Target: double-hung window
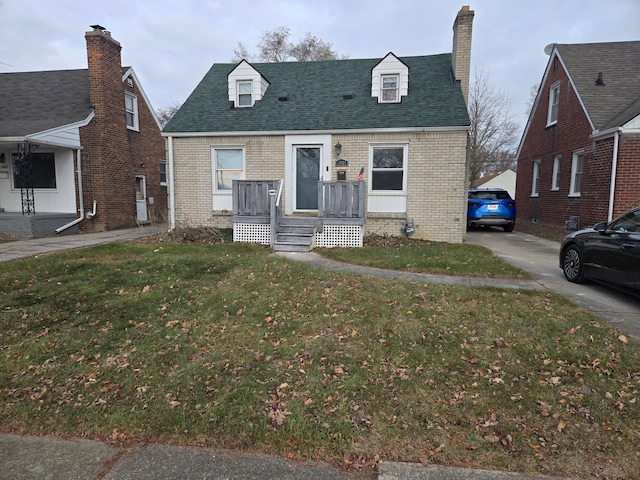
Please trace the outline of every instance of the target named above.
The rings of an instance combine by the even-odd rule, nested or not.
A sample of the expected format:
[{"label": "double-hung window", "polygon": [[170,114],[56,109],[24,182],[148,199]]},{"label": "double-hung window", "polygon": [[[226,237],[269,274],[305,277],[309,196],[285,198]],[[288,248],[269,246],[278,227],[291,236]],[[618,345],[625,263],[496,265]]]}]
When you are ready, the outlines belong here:
[{"label": "double-hung window", "polygon": [[385,146],[372,146],[371,191],[404,191],[406,187],[406,165],[407,149],[406,145],[389,145]]},{"label": "double-hung window", "polygon": [[395,103],[399,102],[399,74],[387,74],[381,75],[380,82],[380,89],[382,101],[384,103]]},{"label": "double-hung window", "polygon": [[221,193],[226,192],[231,193],[233,179],[244,179],[244,149],[240,147],[214,147],[212,153],[213,159],[214,181],[213,179],[214,191]]},{"label": "double-hung window", "polygon": [[127,128],[134,130],[138,130],[139,126],[138,119],[138,114],[137,97],[134,95],[125,92],[125,104],[126,124]]},{"label": "double-hung window", "polygon": [[558,82],[550,87],[549,92],[548,116],[547,119],[547,126],[549,126],[557,123],[558,117],[559,100],[560,92],[560,83]]},{"label": "double-hung window", "polygon": [[583,166],[584,152],[580,151],[573,153],[572,161],[571,178],[569,196],[580,196],[581,192],[581,187],[583,172]]},{"label": "double-hung window", "polygon": [[237,100],[236,105],[239,107],[248,107],[252,106],[252,81],[237,81]]},{"label": "double-hung window", "polygon": [[540,169],[541,161],[539,158],[538,160],[534,160],[533,164],[532,177],[532,181],[531,196],[536,198],[539,194],[540,174]]},{"label": "double-hung window", "polygon": [[561,156],[557,154],[554,158],[553,162],[552,181],[551,190],[559,190],[560,182],[560,166]]}]

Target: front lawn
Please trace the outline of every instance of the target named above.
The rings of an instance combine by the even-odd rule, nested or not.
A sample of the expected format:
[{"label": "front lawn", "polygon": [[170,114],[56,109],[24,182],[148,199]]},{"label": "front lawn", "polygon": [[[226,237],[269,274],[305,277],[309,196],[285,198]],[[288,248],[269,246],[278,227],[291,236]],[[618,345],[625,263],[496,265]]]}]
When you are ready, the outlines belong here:
[{"label": "front lawn", "polygon": [[640,410],[637,403],[640,380],[640,344],[554,293],[411,283],[325,271],[273,255],[264,247],[244,244],[213,244],[167,240],[119,243],[0,265],[0,431],[85,437],[123,443],[141,441],[244,449],[295,458],[323,458],[353,471],[369,472],[378,460],[407,461],[591,478],[638,478]]}]

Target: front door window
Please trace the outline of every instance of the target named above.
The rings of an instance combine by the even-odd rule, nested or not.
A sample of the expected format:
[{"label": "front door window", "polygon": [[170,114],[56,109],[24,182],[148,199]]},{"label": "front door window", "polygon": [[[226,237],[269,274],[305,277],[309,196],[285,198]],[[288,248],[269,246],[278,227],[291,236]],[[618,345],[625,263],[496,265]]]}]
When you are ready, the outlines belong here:
[{"label": "front door window", "polygon": [[295,147],[296,177],[296,210],[318,210],[318,182],[320,179],[320,171],[321,147]]}]

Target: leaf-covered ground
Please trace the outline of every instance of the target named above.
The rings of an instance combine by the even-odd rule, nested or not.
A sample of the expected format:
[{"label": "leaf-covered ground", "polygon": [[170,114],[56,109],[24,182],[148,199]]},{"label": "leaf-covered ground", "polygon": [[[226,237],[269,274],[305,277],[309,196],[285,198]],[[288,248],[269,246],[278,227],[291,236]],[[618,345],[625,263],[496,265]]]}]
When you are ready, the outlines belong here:
[{"label": "leaf-covered ground", "polygon": [[378,460],[395,460],[530,472],[586,478],[638,478],[640,442],[638,396],[640,384],[640,351],[638,342],[553,293],[408,283],[329,272],[268,255],[268,250],[256,246],[186,240],[109,245],[0,265],[0,430],[96,438],[118,442],[149,441],[244,449],[298,458],[324,458],[351,469],[371,469]]}]

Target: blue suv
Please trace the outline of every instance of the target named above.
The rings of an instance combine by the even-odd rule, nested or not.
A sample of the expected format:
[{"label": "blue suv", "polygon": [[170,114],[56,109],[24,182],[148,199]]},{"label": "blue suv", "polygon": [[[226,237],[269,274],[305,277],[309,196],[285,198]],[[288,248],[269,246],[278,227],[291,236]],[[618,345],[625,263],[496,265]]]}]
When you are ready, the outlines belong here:
[{"label": "blue suv", "polygon": [[478,226],[499,226],[503,228],[505,232],[512,232],[515,226],[516,212],[515,200],[512,199],[506,190],[499,188],[477,188],[468,191],[467,228]]}]

